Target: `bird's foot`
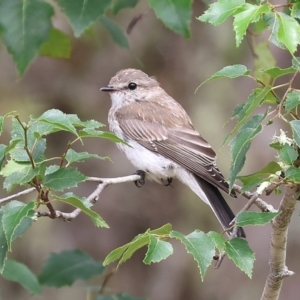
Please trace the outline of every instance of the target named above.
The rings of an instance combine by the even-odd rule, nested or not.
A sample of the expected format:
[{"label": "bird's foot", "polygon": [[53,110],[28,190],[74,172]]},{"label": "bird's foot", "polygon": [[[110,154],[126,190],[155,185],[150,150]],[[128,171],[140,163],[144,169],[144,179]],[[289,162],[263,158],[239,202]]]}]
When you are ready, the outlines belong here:
[{"label": "bird's foot", "polygon": [[142,170],[137,170],[135,173],[135,175],[137,175],[141,176],[141,179],[134,181],[135,185],[139,188],[143,186],[145,183],[145,176],[146,172]]},{"label": "bird's foot", "polygon": [[[167,178],[167,183],[162,185],[166,186],[171,186],[172,180],[174,179],[171,178]],[[163,180],[162,179],[162,181],[163,181]]]}]

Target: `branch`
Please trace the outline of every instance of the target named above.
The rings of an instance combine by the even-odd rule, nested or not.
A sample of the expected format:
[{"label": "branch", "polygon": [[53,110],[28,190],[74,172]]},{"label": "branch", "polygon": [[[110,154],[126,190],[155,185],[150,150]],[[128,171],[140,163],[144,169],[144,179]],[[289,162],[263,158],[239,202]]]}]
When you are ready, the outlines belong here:
[{"label": "branch", "polygon": [[31,188],[30,188],[15,194],[0,199],[0,204],[2,204],[8,201],[18,197],[22,196],[31,192],[35,191],[36,189],[37,188],[33,187]]},{"label": "branch", "polygon": [[278,299],[283,281],[284,277],[291,276],[295,273],[287,269],[286,262],[286,249],[288,229],[289,224],[297,202],[296,195],[300,187],[296,185],[291,187],[287,185],[285,193],[281,201],[279,209],[282,212],[272,222],[271,242],[270,255],[270,262],[269,260],[270,269],[269,273],[264,289],[261,300],[274,300]]},{"label": "branch", "polygon": [[[141,179],[141,175],[130,175],[128,176],[121,177],[115,178],[105,178],[89,177],[86,181],[96,182],[100,182],[97,186],[95,190],[87,197],[87,201],[93,204],[95,204],[98,200],[101,193],[107,185],[129,182],[133,182]],[[55,212],[55,216],[54,218],[62,218],[65,220],[72,221],[70,220],[74,219],[80,214],[81,210],[77,208],[78,209],[76,209],[69,213],[63,212],[56,210]],[[45,216],[53,218],[53,215],[48,211],[46,212],[37,212],[37,217],[41,217]]]}]

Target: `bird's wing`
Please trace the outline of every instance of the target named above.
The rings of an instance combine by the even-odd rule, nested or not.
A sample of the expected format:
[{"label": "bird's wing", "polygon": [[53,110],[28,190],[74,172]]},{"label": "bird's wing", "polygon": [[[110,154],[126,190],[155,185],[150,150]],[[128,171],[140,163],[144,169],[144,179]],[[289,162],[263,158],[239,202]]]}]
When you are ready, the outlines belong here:
[{"label": "bird's wing", "polygon": [[[186,115],[176,115],[176,126],[173,126],[172,120],[174,113],[164,109],[165,118],[160,118],[162,112],[157,109],[157,105],[153,108],[151,120],[148,113],[143,115],[143,108],[137,111],[139,113],[132,113],[132,109],[136,109],[140,106],[133,107],[127,107],[120,109],[116,112],[119,121],[119,125],[127,137],[134,140],[149,150],[158,153],[182,166],[194,174],[202,178],[217,187],[223,190],[227,193],[229,192],[228,185],[215,163],[215,153],[211,147],[200,135],[194,128],[184,110],[180,111]],[[166,123],[166,118],[169,123]]]}]

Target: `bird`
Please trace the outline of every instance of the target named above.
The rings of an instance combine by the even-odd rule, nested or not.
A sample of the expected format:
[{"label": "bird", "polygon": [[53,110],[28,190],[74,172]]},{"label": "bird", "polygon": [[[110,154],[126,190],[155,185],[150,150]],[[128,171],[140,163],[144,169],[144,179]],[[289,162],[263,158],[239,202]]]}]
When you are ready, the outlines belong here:
[{"label": "bird", "polygon": [[[209,205],[226,233],[231,236],[233,231],[231,223],[235,216],[219,190],[219,189],[235,198],[235,191],[229,191],[229,186],[216,164],[216,154],[209,143],[202,137],[193,125],[190,118],[182,106],[165,91],[154,77],[149,76],[141,70],[131,68],[121,70],[112,77],[108,84],[99,90],[110,93],[111,107],[108,114],[109,130],[127,143],[117,143],[118,148],[123,152],[134,167],[138,169],[137,174],[141,175],[140,184],[144,183],[144,177],[149,180],[168,185],[176,178],[187,186],[202,200]],[[236,231],[236,236],[246,238],[243,228],[239,227]]]}]

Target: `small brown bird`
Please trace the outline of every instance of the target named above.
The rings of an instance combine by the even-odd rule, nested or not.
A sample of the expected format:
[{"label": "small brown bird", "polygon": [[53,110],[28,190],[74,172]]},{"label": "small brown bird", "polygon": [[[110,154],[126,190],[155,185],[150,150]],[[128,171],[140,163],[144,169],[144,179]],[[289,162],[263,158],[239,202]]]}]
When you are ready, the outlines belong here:
[{"label": "small brown bird", "polygon": [[[229,193],[229,187],[223,176],[216,165],[215,158],[216,154],[206,140],[202,138],[195,128],[183,107],[164,91],[159,85],[155,78],[149,76],[140,70],[132,69],[126,69],[118,72],[110,81],[108,86],[101,88],[101,91],[109,92],[112,103],[108,118],[110,130],[132,147],[119,143],[118,148],[123,151],[132,164],[139,170],[143,171],[146,177],[160,183],[167,181],[168,185],[175,177],[185,184],[206,203],[210,206],[224,229],[228,228],[235,216],[218,189],[222,189],[225,193]],[[237,235],[241,237],[246,237],[242,228],[238,228]],[[236,197],[233,191],[230,196]]]}]

